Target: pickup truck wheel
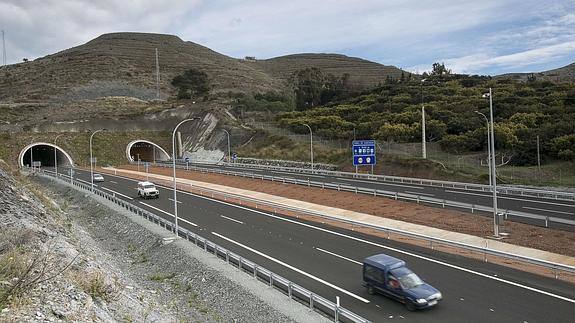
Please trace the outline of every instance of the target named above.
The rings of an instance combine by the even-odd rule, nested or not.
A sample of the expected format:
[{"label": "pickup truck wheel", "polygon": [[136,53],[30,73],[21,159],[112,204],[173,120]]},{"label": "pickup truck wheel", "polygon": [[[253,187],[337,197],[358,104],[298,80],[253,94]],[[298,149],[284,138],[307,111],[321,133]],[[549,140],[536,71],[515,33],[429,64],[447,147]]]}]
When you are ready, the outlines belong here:
[{"label": "pickup truck wheel", "polygon": [[373,286],[368,286],[367,289],[368,294],[373,295],[375,294],[375,290]]},{"label": "pickup truck wheel", "polygon": [[408,311],[414,311],[416,310],[416,306],[409,300],[406,300],[406,301],[405,305]]}]

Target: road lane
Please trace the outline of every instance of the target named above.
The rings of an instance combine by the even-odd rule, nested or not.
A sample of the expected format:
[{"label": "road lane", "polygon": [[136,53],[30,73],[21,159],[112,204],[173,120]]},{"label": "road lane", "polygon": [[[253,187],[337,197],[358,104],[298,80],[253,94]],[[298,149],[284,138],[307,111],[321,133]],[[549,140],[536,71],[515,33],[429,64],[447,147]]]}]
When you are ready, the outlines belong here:
[{"label": "road lane", "polygon": [[[183,202],[179,207],[181,217],[192,223],[197,223],[198,228],[183,223],[182,225],[243,256],[331,300],[338,296],[342,297],[342,305],[375,321],[380,321],[389,315],[402,316],[411,321],[470,321],[488,314],[496,321],[535,321],[547,318],[559,321],[575,314],[571,303],[529,290],[451,268],[381,247],[388,246],[404,250],[475,270],[488,276],[496,272],[499,278],[527,285],[534,285],[554,294],[575,297],[570,285],[497,266],[454,256],[433,252],[419,248],[343,230],[329,228],[313,223],[275,216],[254,210],[233,206],[228,203],[212,201],[208,198],[179,193],[178,200]],[[361,286],[361,270],[358,265],[324,252],[319,252],[317,247],[360,262],[364,257],[377,253],[384,252],[408,261],[410,267],[443,292],[446,298],[438,307],[429,311],[409,313],[399,304],[380,296],[369,296]],[[298,268],[370,301],[367,305],[352,297],[293,271],[258,254],[216,236],[206,236],[211,232],[216,232]],[[172,190],[161,188],[160,199],[144,201],[153,207],[148,210],[166,217],[173,212],[173,202],[168,200]],[[135,195],[135,181],[114,176],[114,184],[110,188],[127,196]],[[546,310],[552,309],[553,314],[544,316],[535,304],[542,304]],[[344,237],[337,233],[378,244],[372,244]],[[245,223],[240,225],[222,217],[222,215]],[[159,212],[153,208],[163,210],[166,214]],[[315,228],[324,228],[327,232]],[[100,185],[110,185],[106,182]]]}]

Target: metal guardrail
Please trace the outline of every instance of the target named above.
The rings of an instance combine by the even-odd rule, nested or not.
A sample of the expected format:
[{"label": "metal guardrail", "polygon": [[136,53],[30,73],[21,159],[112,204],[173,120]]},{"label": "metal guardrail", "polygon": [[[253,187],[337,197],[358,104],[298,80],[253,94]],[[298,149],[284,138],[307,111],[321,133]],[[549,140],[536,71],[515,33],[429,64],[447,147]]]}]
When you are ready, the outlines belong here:
[{"label": "metal guardrail", "polygon": [[[370,321],[351,311],[330,301],[279,275],[240,256],[197,234],[179,226],[177,235],[193,243],[197,246],[223,260],[242,271],[251,275],[259,281],[265,283],[276,290],[286,294],[289,298],[307,306],[311,309],[334,319],[334,322],[348,322],[369,323]],[[117,197],[113,194],[94,188],[93,193],[114,203],[137,215],[138,215],[166,229],[175,234],[175,227],[173,223],[153,213]],[[87,191],[92,191],[90,185],[75,181],[67,175],[61,174],[54,174],[54,172],[43,170],[39,173],[52,179],[60,180],[81,188]]]},{"label": "metal guardrail", "polygon": [[[374,196],[381,196],[395,199],[415,202],[419,204],[424,203],[437,206],[446,207],[450,207],[469,210],[473,213],[478,211],[481,212],[493,213],[492,207],[436,198],[423,195],[389,191],[341,184],[327,183],[318,181],[306,180],[280,176],[266,175],[225,170],[214,168],[205,168],[201,167],[176,164],[177,168],[196,171],[242,177],[254,179],[268,180],[273,182],[277,182],[314,187],[319,187],[325,189],[331,189],[341,191],[345,191]],[[575,226],[575,220],[540,215],[500,208],[499,209],[501,216],[507,219],[514,217],[521,219],[528,219],[540,221],[539,226],[549,227],[551,223],[564,225]],[[172,164],[157,163],[157,166],[171,168]]]},{"label": "metal guardrail", "polygon": [[[359,178],[361,179],[376,180],[394,183],[414,184],[418,185],[459,189],[487,192],[491,192],[492,190],[490,185],[472,183],[454,182],[437,180],[414,178],[383,175],[377,175],[358,173],[336,171],[322,170],[314,170],[303,168],[284,167],[280,166],[228,163],[222,163],[222,165],[233,167],[239,167],[256,169],[273,170],[289,172],[327,175],[339,177]],[[556,191],[531,189],[527,188],[515,187],[502,185],[497,187],[497,192],[503,194],[518,195],[569,201],[575,201],[575,193]]]},{"label": "metal guardrail", "polygon": [[[445,245],[483,254],[483,261],[488,262],[487,255],[514,260],[547,268],[553,270],[557,280],[559,271],[575,273],[575,267],[573,266],[562,264],[501,251],[489,248],[488,243],[489,239],[485,239],[485,246],[481,247],[464,243],[428,236],[426,235],[393,228],[374,225],[360,221],[343,219],[318,212],[301,208],[293,207],[289,207],[282,204],[276,203],[225,192],[193,186],[189,187],[200,191],[200,196],[205,196],[213,198],[220,195],[226,202],[228,198],[238,200],[240,205],[244,202],[249,202],[255,205],[256,210],[260,206],[266,206],[274,211],[281,210],[299,213],[300,214],[309,215],[343,223],[349,224],[353,226],[369,228],[386,233],[388,240],[391,233],[400,235],[406,237],[422,240],[428,243],[429,247],[433,250],[434,244]],[[166,185],[167,188],[172,189],[171,182]],[[179,184],[180,189],[183,184]],[[209,194],[204,195],[204,191]]]}]

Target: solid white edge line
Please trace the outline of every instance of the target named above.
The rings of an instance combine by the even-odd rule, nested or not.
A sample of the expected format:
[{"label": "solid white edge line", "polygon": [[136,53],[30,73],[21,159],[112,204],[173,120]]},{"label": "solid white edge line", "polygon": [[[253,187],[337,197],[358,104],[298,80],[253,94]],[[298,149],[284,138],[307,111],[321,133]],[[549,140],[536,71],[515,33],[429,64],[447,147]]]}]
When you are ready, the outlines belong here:
[{"label": "solid white edge line", "polygon": [[433,196],[434,196],[434,194],[424,193],[419,192],[407,191],[408,190],[404,191],[406,193],[418,195]]},{"label": "solid white edge line", "polygon": [[344,289],[326,281],[318,277],[304,271],[298,268],[270,256],[252,248],[222,235],[215,232],[210,232],[215,236],[237,245],[245,249],[261,256],[279,264],[303,275],[307,277],[317,281],[323,284],[339,291],[357,299],[365,303],[370,303],[370,301],[362,297],[352,293]]},{"label": "solid white edge line", "polygon": [[530,207],[524,207],[522,208],[528,209],[542,211],[556,213],[558,213],[570,215],[574,215],[575,213],[559,211],[545,209]]},{"label": "solid white edge line", "polygon": [[109,191],[126,198],[132,200],[133,200],[133,198],[123,194],[110,189],[105,187],[100,187],[103,189]]},{"label": "solid white edge line", "polygon": [[[159,211],[172,217],[174,217],[174,215],[170,213],[156,207],[151,205],[144,202],[139,201],[139,203],[140,203],[155,210]],[[193,226],[197,227],[198,225],[194,223],[182,218],[183,217],[178,217],[178,220],[189,224]]]},{"label": "solid white edge line", "polygon": [[502,283],[525,289],[548,296],[552,297],[573,303],[575,303],[575,299],[573,299],[531,287],[479,272],[455,265],[454,265],[430,258],[395,248],[386,246],[373,242],[326,229],[309,225],[311,224],[302,223],[270,214],[225,202],[211,199],[206,197],[194,195],[188,192],[183,192],[182,193],[228,205],[277,219],[288,222],[304,226],[335,235],[357,241],[400,253],[448,267],[489,279],[495,280]]},{"label": "solid white edge line", "polygon": [[326,250],[318,247],[313,247],[317,250],[331,255],[348,261],[359,265],[363,265],[363,263],[346,257],[332,252]]},{"label": "solid white edge line", "polygon": [[228,220],[241,224],[244,224],[244,222],[238,220],[222,215],[219,216],[221,217]]},{"label": "solid white edge line", "polygon": [[[515,200],[529,202],[533,203],[537,203],[553,205],[562,206],[573,207],[574,205],[565,204],[561,203],[550,202],[544,201],[532,200],[517,198],[512,197],[498,196],[498,199],[502,199]],[[464,192],[449,190],[445,190],[445,192],[455,193],[458,194],[462,194],[480,196],[488,198],[489,198],[493,197],[492,196],[489,192],[490,195],[476,193]],[[554,211],[552,212],[556,212],[558,211]]]},{"label": "solid white edge line", "polygon": [[[575,304],[575,299],[571,299],[563,296],[541,290],[528,286],[485,274],[465,268],[422,256],[395,248],[386,246],[366,240],[347,235],[337,232],[288,219],[277,216],[226,202],[217,200],[183,191],[178,191],[181,193],[227,205],[263,215],[281,220],[308,227],[342,237],[387,249],[428,261],[441,265],[489,279],[495,280],[506,284],[525,289],[548,296],[570,302]],[[132,181],[138,181],[132,179],[116,176],[121,178],[128,179]]]}]

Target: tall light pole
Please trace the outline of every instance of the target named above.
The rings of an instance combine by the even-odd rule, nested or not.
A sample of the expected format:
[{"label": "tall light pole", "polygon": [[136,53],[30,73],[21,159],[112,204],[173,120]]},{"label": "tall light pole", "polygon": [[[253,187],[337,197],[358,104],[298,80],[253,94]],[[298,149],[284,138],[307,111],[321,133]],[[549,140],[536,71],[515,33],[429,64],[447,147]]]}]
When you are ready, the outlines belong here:
[{"label": "tall light pole", "polygon": [[96,133],[101,132],[107,130],[105,129],[100,129],[95,131],[91,134],[89,142],[90,156],[90,165],[91,183],[91,188],[92,192],[94,191],[93,172],[93,162],[92,143],[93,137]]},{"label": "tall light pole", "polygon": [[313,135],[311,127],[307,124],[302,124],[305,126],[309,129],[310,133],[310,149],[311,167],[312,172],[314,167],[313,152]]},{"label": "tall light pole", "polygon": [[425,116],[425,112],[423,100],[423,83],[427,80],[422,78],[421,83],[421,104],[422,124],[422,158],[425,159],[427,158],[426,147],[426,130],[425,125],[426,127]]},{"label": "tall light pole", "polygon": [[[55,171],[56,177],[58,177],[57,159],[57,149],[58,148],[54,147],[54,155],[55,161],[54,159]],[[60,136],[64,135],[64,133],[60,133],[62,134],[57,135],[54,140],[54,144],[56,147],[56,141]]]},{"label": "tall light pole", "polygon": [[176,169],[176,164],[175,141],[175,135],[179,126],[186,122],[199,119],[199,118],[196,117],[192,118],[186,119],[177,124],[173,131],[172,138],[172,150],[173,172],[173,195],[174,205],[175,233],[178,238],[179,227],[178,229],[178,217],[177,196],[177,192]]},{"label": "tall light pole", "polygon": [[484,94],[483,97],[489,97],[490,113],[490,117],[491,133],[490,137],[491,141],[491,173],[493,193],[493,204],[494,226],[494,233],[495,237],[499,237],[499,219],[497,207],[497,190],[496,177],[495,156],[494,133],[493,108],[492,91],[489,87],[489,93]]},{"label": "tall light pole", "polygon": [[486,122],[487,136],[488,156],[487,160],[488,160],[489,180],[489,184],[491,187],[492,183],[491,172],[491,148],[490,131],[490,127],[488,118],[482,113],[478,111],[474,112],[480,115],[484,118]]},{"label": "tall light pole", "polygon": [[228,153],[228,163],[232,162],[231,161],[231,151],[230,140],[230,136],[229,132],[225,129],[221,129],[227,134]]}]

